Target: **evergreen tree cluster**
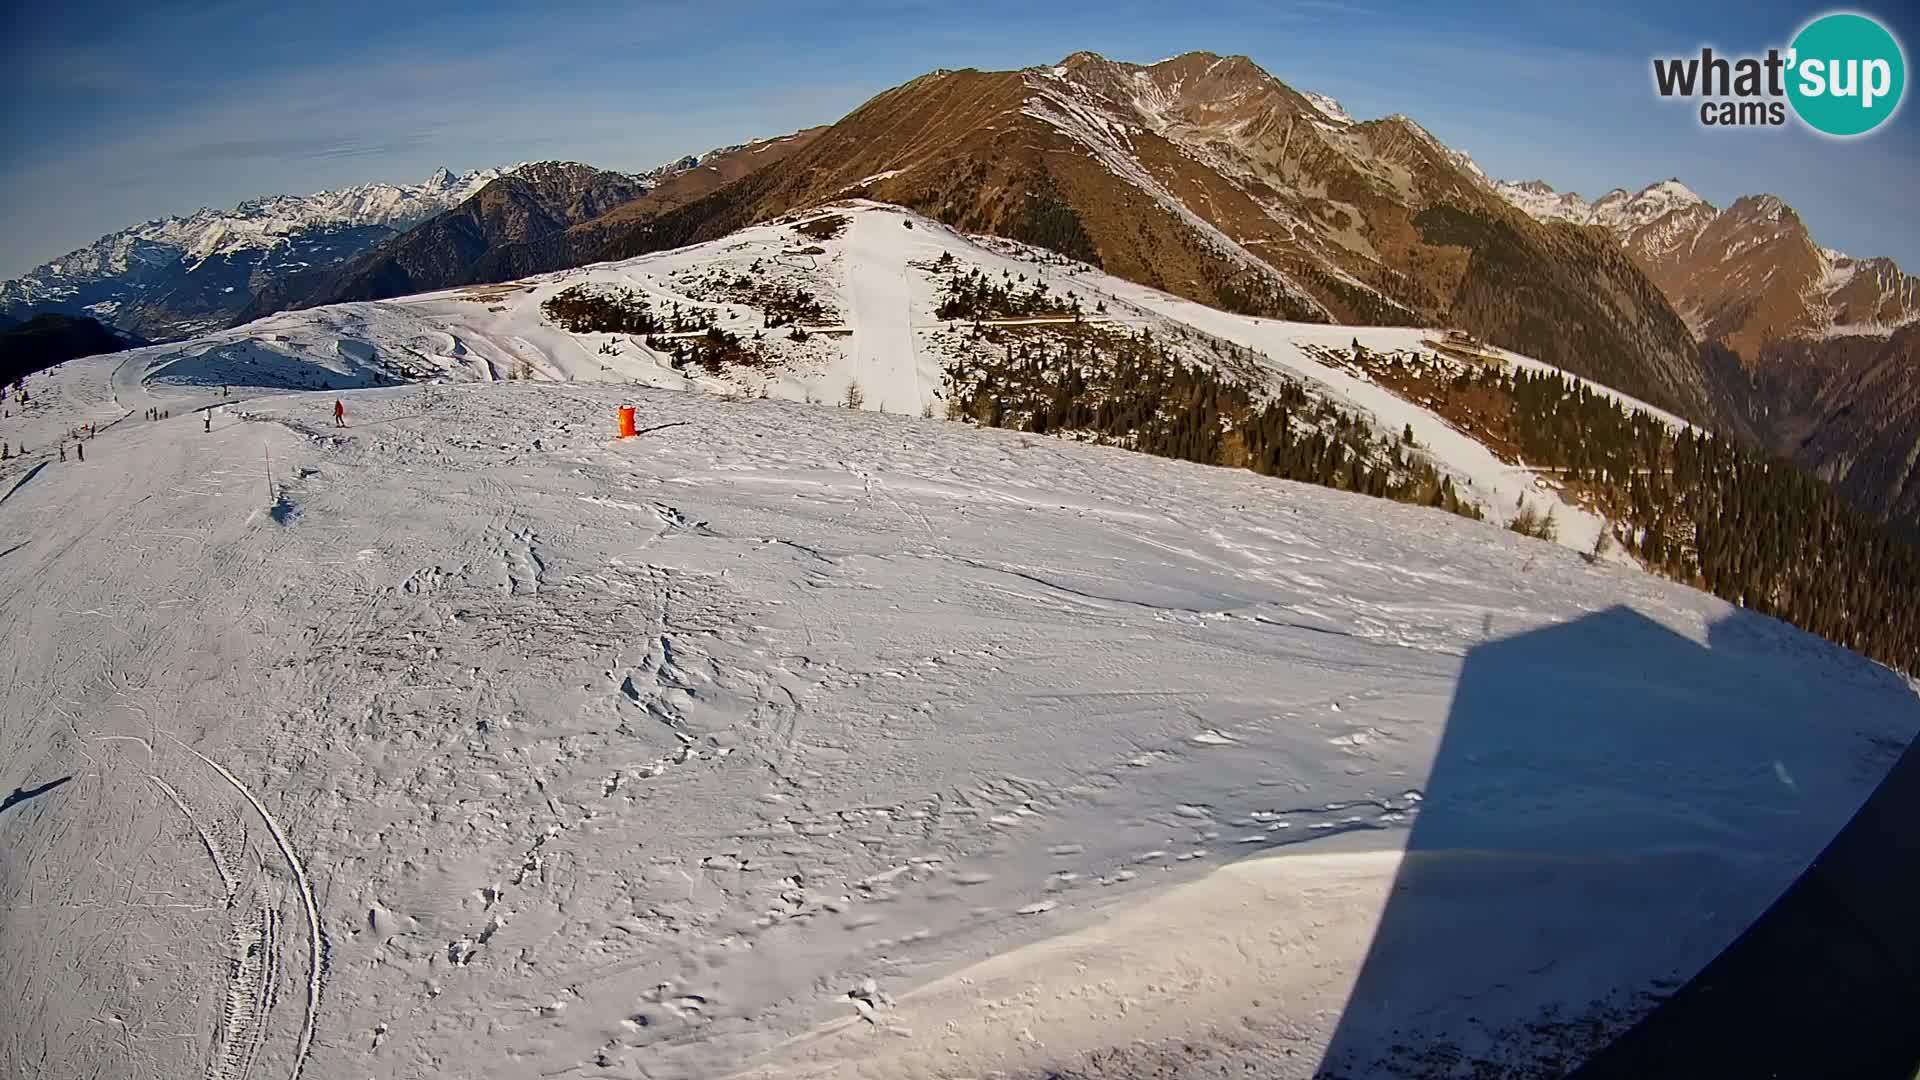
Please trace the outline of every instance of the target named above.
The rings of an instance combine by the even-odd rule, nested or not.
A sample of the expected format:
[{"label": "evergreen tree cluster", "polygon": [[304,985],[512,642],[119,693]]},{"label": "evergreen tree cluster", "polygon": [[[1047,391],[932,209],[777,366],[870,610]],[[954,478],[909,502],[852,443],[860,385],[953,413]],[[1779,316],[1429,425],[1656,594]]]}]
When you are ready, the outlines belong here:
[{"label": "evergreen tree cluster", "polygon": [[794,226],[796,232],[816,241],[826,241],[836,238],[842,234],[848,225],[848,219],[843,215],[829,214]]},{"label": "evergreen tree cluster", "polygon": [[1007,223],[1005,233],[1012,238],[1034,246],[1051,250],[1078,261],[1094,265],[1100,265],[1098,250],[1075,209],[1057,195],[1050,182],[1041,187],[1030,189],[1022,210]]},{"label": "evergreen tree cluster", "polygon": [[1029,286],[1024,273],[1017,278],[1005,271],[1000,279],[991,278],[979,269],[963,270],[949,252],[934,264],[940,270],[949,271],[942,300],[936,309],[936,315],[943,320],[968,320],[1079,315],[1079,301],[1050,293],[1048,285],[1036,276]]},{"label": "evergreen tree cluster", "polygon": [[711,271],[697,275],[683,275],[675,279],[677,284],[691,295],[714,302],[731,303],[764,311],[766,328],[775,328],[804,321],[818,325],[838,321],[838,314],[826,306],[814,292],[796,283],[771,280],[763,275],[761,261],[755,260],[748,272]]},{"label": "evergreen tree cluster", "polygon": [[1259,317],[1273,317],[1292,321],[1324,323],[1328,321],[1326,314],[1311,301],[1287,289],[1259,270],[1239,265],[1223,256],[1206,261],[1201,267],[1201,279],[1214,297],[1213,306],[1235,313]]},{"label": "evergreen tree cluster", "polygon": [[949,367],[949,416],[1038,433],[1083,433],[1147,453],[1207,464],[1246,468],[1267,475],[1436,507],[1476,519],[1481,515],[1430,462],[1400,441],[1380,438],[1367,423],[1290,383],[1273,397],[1260,397],[1247,384],[1177,358],[1146,330],[1137,334],[1107,333],[1061,344],[1038,341],[1019,347],[1009,340],[1005,358],[991,362],[961,361]]},{"label": "evergreen tree cluster", "polygon": [[[1366,284],[1332,272],[1315,262],[1301,258],[1281,260],[1281,269],[1293,280],[1308,283],[1323,295],[1329,296],[1344,312],[1341,321],[1373,326],[1417,326],[1432,321],[1421,313],[1437,307],[1432,295],[1406,275],[1382,265],[1373,273],[1374,280]],[[1317,316],[1302,321],[1325,322],[1324,316]]]},{"label": "evergreen tree cluster", "polygon": [[655,335],[647,339],[647,347],[668,354],[672,367],[679,369],[696,363],[710,374],[717,375],[729,366],[752,367],[765,365],[768,358],[749,342],[742,340],[737,334],[711,325],[701,334],[669,338]]},{"label": "evergreen tree cluster", "polygon": [[1634,549],[1645,562],[1676,578],[1695,581],[1722,598],[1790,623],[1910,674],[1920,675],[1920,551],[1893,536],[1884,526],[1844,503],[1833,491],[1786,460],[1755,455],[1724,439],[1691,429],[1671,438],[1671,472],[1632,477],[1629,488],[1630,519],[1644,530]]},{"label": "evergreen tree cluster", "polygon": [[1444,205],[1423,209],[1412,221],[1428,246],[1471,248],[1467,270],[1446,313],[1454,324],[1502,346],[1585,376],[1679,415],[1688,413],[1688,404],[1659,372],[1683,369],[1697,350],[1690,331],[1646,277],[1603,232],[1561,223],[1542,230],[1529,230],[1483,212]]},{"label": "evergreen tree cluster", "polygon": [[[600,333],[653,334],[674,332],[684,329],[655,313],[644,296],[631,289],[598,289],[576,284],[557,293],[541,303],[542,311],[550,322],[571,333]],[[683,317],[676,314],[675,323]]]},{"label": "evergreen tree cluster", "polygon": [[751,295],[752,303],[764,309],[767,327],[771,328],[805,321],[817,324],[833,322],[838,317],[823,305],[814,293],[798,286],[775,283],[766,283]]}]

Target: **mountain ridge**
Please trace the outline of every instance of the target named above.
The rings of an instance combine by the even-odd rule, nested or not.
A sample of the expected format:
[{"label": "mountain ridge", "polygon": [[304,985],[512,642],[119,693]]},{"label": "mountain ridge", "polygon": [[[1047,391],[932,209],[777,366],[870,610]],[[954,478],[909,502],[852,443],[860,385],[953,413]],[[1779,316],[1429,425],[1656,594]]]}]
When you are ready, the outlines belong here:
[{"label": "mountain ridge", "polygon": [[144,346],[146,342],[117,333],[91,317],[44,313],[18,323],[0,316],[0,386],[14,383],[26,376],[72,359]]},{"label": "mountain ridge", "polygon": [[492,282],[595,261],[608,233],[623,227],[629,216],[643,215],[694,197],[733,180],[753,163],[778,159],[784,146],[809,135],[804,133],[716,148],[699,155],[687,155],[640,174],[606,170],[576,162],[541,162],[516,165],[456,205],[347,262],[291,276],[260,291],[230,321],[235,326],[279,311],[347,301],[383,299],[461,285]]},{"label": "mountain ridge", "polygon": [[[1624,388],[1665,408],[1704,420],[1721,416],[1685,326],[1634,266],[1580,235],[1529,219],[1500,195],[1478,166],[1405,115],[1348,123],[1247,59],[1196,52],[1141,66],[1080,51],[1053,65],[999,72],[933,71],[870,98],[792,157],[694,203],[641,223],[602,253],[614,259],[698,241],[833,198],[859,194],[912,208],[958,228],[1039,244],[1146,284],[1231,311],[1321,321],[1431,325],[1448,322]],[[1509,268],[1549,266],[1525,306],[1500,299]]]}]

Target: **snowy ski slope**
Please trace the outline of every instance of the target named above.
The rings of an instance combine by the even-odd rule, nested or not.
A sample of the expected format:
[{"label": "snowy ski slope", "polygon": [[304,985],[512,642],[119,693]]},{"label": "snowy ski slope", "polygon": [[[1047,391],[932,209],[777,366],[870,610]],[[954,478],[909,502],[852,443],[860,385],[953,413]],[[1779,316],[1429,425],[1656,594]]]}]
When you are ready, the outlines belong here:
[{"label": "snowy ski slope", "polygon": [[[31,379],[41,423],[112,417],[79,461],[9,464],[0,493],[0,789],[17,793],[0,815],[0,1073],[49,1075],[359,1078],[434,1076],[761,1077],[1148,1076],[1177,1059],[1189,1075],[1382,1075],[1396,1045],[1454,1045],[1466,1060],[1526,1061],[1566,1050],[1566,1030],[1615,1031],[1727,943],[1788,883],[1858,805],[1920,723],[1915,686],[1843,650],[1675,584],[1443,513],[1107,448],[904,416],[582,382],[478,383],[495,350],[521,349],[554,376],[589,373],[592,354],[522,316],[545,282],[499,311],[449,297],[292,316],[204,348],[91,358]],[[384,355],[441,336],[444,370],[476,379],[351,392],[347,430],[331,428],[332,393],[253,394],[202,419],[185,411],[214,378],[360,378],[366,342]],[[919,322],[903,318],[777,384],[790,397],[850,373],[899,402],[928,370]],[[868,327],[901,299],[887,278],[856,276],[848,313]],[[651,281],[680,255],[582,273]],[[610,438],[620,403],[638,404],[642,437]],[[933,230],[871,214],[913,246]]]}]

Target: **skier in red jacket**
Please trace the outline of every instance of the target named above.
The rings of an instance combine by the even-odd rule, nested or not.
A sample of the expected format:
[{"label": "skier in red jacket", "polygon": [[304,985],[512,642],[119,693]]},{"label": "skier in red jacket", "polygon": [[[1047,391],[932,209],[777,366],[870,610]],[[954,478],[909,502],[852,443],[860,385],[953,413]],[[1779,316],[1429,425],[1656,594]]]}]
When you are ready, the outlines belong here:
[{"label": "skier in red jacket", "polygon": [[337,399],[334,406],[335,427],[345,427],[344,418],[344,403]]}]

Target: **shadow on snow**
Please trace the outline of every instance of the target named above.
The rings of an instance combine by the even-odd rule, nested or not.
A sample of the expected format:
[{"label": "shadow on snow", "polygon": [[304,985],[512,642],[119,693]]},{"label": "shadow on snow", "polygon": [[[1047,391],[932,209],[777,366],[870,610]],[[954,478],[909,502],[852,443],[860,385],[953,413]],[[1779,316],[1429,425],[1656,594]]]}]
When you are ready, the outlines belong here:
[{"label": "shadow on snow", "polygon": [[[1711,627],[1705,647],[1623,606],[1476,646],[1467,656],[1401,865],[1371,945],[1320,1068],[1321,1077],[1563,1077],[1705,965],[1772,903],[1846,819],[1862,790],[1878,780],[1913,729],[1914,696],[1899,677],[1841,649],[1739,610]],[[1915,832],[1909,819],[1904,856],[1914,865]]]}]

